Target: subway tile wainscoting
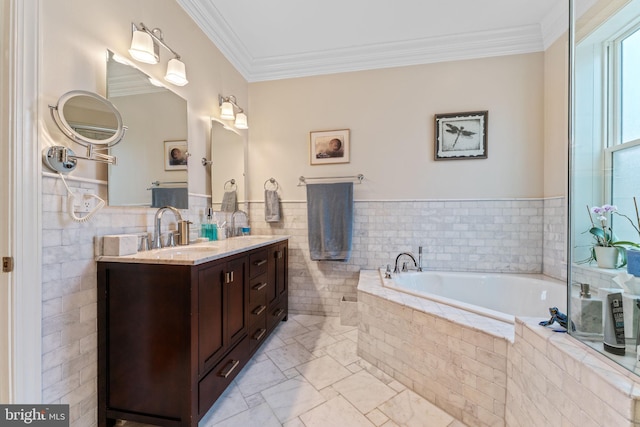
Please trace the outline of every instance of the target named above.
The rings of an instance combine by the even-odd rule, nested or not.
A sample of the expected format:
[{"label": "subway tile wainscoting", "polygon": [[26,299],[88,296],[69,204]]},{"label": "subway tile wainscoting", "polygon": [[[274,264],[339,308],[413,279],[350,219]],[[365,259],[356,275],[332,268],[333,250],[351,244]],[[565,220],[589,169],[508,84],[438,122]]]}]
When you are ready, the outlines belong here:
[{"label": "subway tile wainscoting", "polygon": [[339,302],[342,296],[355,297],[358,278],[360,269],[376,269],[393,263],[400,252],[412,252],[417,256],[418,247],[423,246],[423,268],[436,270],[535,273],[543,273],[558,279],[566,279],[565,247],[566,237],[564,218],[564,198],[541,199],[426,201],[413,201],[355,202],[353,249],[351,259],[345,263],[310,261],[306,223],[306,202],[282,202],[282,222],[275,224],[264,223],[264,203],[254,202],[250,204],[251,227],[254,234],[290,234],[290,302],[292,311],[313,314],[339,315]]},{"label": "subway tile wainscoting", "polygon": [[[543,258],[555,264],[543,266],[545,272],[562,272],[564,225],[555,223],[564,204],[563,199],[489,201],[432,201],[356,202],[353,255],[348,263],[310,262],[308,254],[305,202],[282,202],[283,222],[276,224],[264,223],[264,203],[250,202],[252,234],[290,234],[290,313],[339,315],[339,300],[344,296],[355,297],[359,271],[391,264],[400,251],[416,252],[421,244],[425,249],[424,266],[431,269],[531,272],[542,273]],[[74,223],[66,214],[66,191],[62,182],[55,177],[43,176],[43,309],[42,330],[43,403],[70,403],[71,426],[94,426],[97,418],[96,409],[97,346],[96,337],[96,263],[94,259],[94,236],[152,231],[155,209],[106,207],[88,223]],[[190,196],[189,220],[198,222],[208,202],[207,198]],[[106,198],[106,186],[69,180],[71,186],[89,188]],[[547,220],[547,208],[556,212]]]}]

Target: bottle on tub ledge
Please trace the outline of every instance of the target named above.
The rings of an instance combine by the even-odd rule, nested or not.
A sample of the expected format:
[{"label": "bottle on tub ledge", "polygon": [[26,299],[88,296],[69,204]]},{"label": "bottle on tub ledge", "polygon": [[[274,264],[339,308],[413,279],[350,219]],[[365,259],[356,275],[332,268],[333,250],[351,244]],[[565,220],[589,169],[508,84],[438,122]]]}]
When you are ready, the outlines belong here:
[{"label": "bottle on tub ledge", "polygon": [[625,355],[625,342],[624,319],[622,293],[617,292],[613,293],[608,293],[605,308],[604,339],[604,350],[613,354],[620,355]]}]

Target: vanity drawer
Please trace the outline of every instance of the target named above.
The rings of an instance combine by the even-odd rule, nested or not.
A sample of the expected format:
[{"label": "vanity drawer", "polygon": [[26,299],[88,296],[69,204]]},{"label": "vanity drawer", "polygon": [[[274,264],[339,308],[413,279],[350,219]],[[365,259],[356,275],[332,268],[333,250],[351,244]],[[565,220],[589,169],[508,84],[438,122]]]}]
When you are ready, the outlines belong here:
[{"label": "vanity drawer", "polygon": [[250,255],[249,270],[249,275],[251,279],[259,275],[266,273],[267,270],[268,252],[265,248],[265,250],[260,250],[255,252]]},{"label": "vanity drawer", "polygon": [[248,325],[252,325],[256,322],[262,317],[266,317],[265,316],[267,312],[266,297],[264,294],[260,300],[250,303],[249,316],[249,320]]},{"label": "vanity drawer", "polygon": [[251,306],[255,302],[266,300],[267,282],[267,275],[263,274],[254,279],[250,280],[249,289],[249,301]]},{"label": "vanity drawer", "polygon": [[201,417],[210,407],[242,369],[249,359],[250,349],[250,337],[245,337],[240,343],[209,372],[198,384],[198,411]]},{"label": "vanity drawer", "polygon": [[285,298],[281,300],[277,304],[273,305],[268,308],[267,317],[267,329],[270,331],[277,326],[280,321],[284,320],[287,315],[287,299]]},{"label": "vanity drawer", "polygon": [[256,321],[249,329],[249,334],[250,348],[251,354],[259,346],[264,342],[268,335],[266,325],[266,312],[263,312],[262,314]]}]

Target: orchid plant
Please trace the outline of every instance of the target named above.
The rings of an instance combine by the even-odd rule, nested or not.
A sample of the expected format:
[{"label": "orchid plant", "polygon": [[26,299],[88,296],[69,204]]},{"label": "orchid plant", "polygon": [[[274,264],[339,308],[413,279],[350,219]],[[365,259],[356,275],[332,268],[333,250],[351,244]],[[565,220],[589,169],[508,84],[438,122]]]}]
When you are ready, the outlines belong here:
[{"label": "orchid plant", "polygon": [[[630,247],[635,248],[640,248],[640,244],[629,241],[618,240],[613,232],[612,227],[608,224],[612,215],[617,215],[626,218],[631,224],[640,237],[640,231],[630,218],[625,215],[618,212],[617,207],[613,205],[606,204],[600,207],[596,206],[591,208],[587,207],[592,226],[588,231],[595,238],[596,242],[595,246],[621,248],[625,249]],[[626,265],[626,250],[620,250],[621,260],[621,266]],[[595,251],[593,247],[591,250],[591,257],[586,262],[591,261],[596,259]],[[595,222],[594,220],[593,215],[595,215]]]}]

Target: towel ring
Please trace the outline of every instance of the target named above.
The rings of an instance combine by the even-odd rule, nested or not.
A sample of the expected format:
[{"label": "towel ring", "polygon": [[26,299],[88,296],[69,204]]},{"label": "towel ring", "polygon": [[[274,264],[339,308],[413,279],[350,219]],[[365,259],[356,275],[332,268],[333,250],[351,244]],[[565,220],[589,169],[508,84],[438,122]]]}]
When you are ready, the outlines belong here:
[{"label": "towel ring", "polygon": [[[236,184],[235,179],[230,179],[224,183],[224,190],[227,191],[231,191],[236,189]],[[226,185],[229,184],[229,186]]]},{"label": "towel ring", "polygon": [[266,190],[270,190],[267,187],[268,184],[271,184],[276,187],[272,189],[272,191],[276,191],[279,189],[279,185],[277,181],[273,178],[269,178],[269,179],[265,181],[264,185],[264,189]]}]

